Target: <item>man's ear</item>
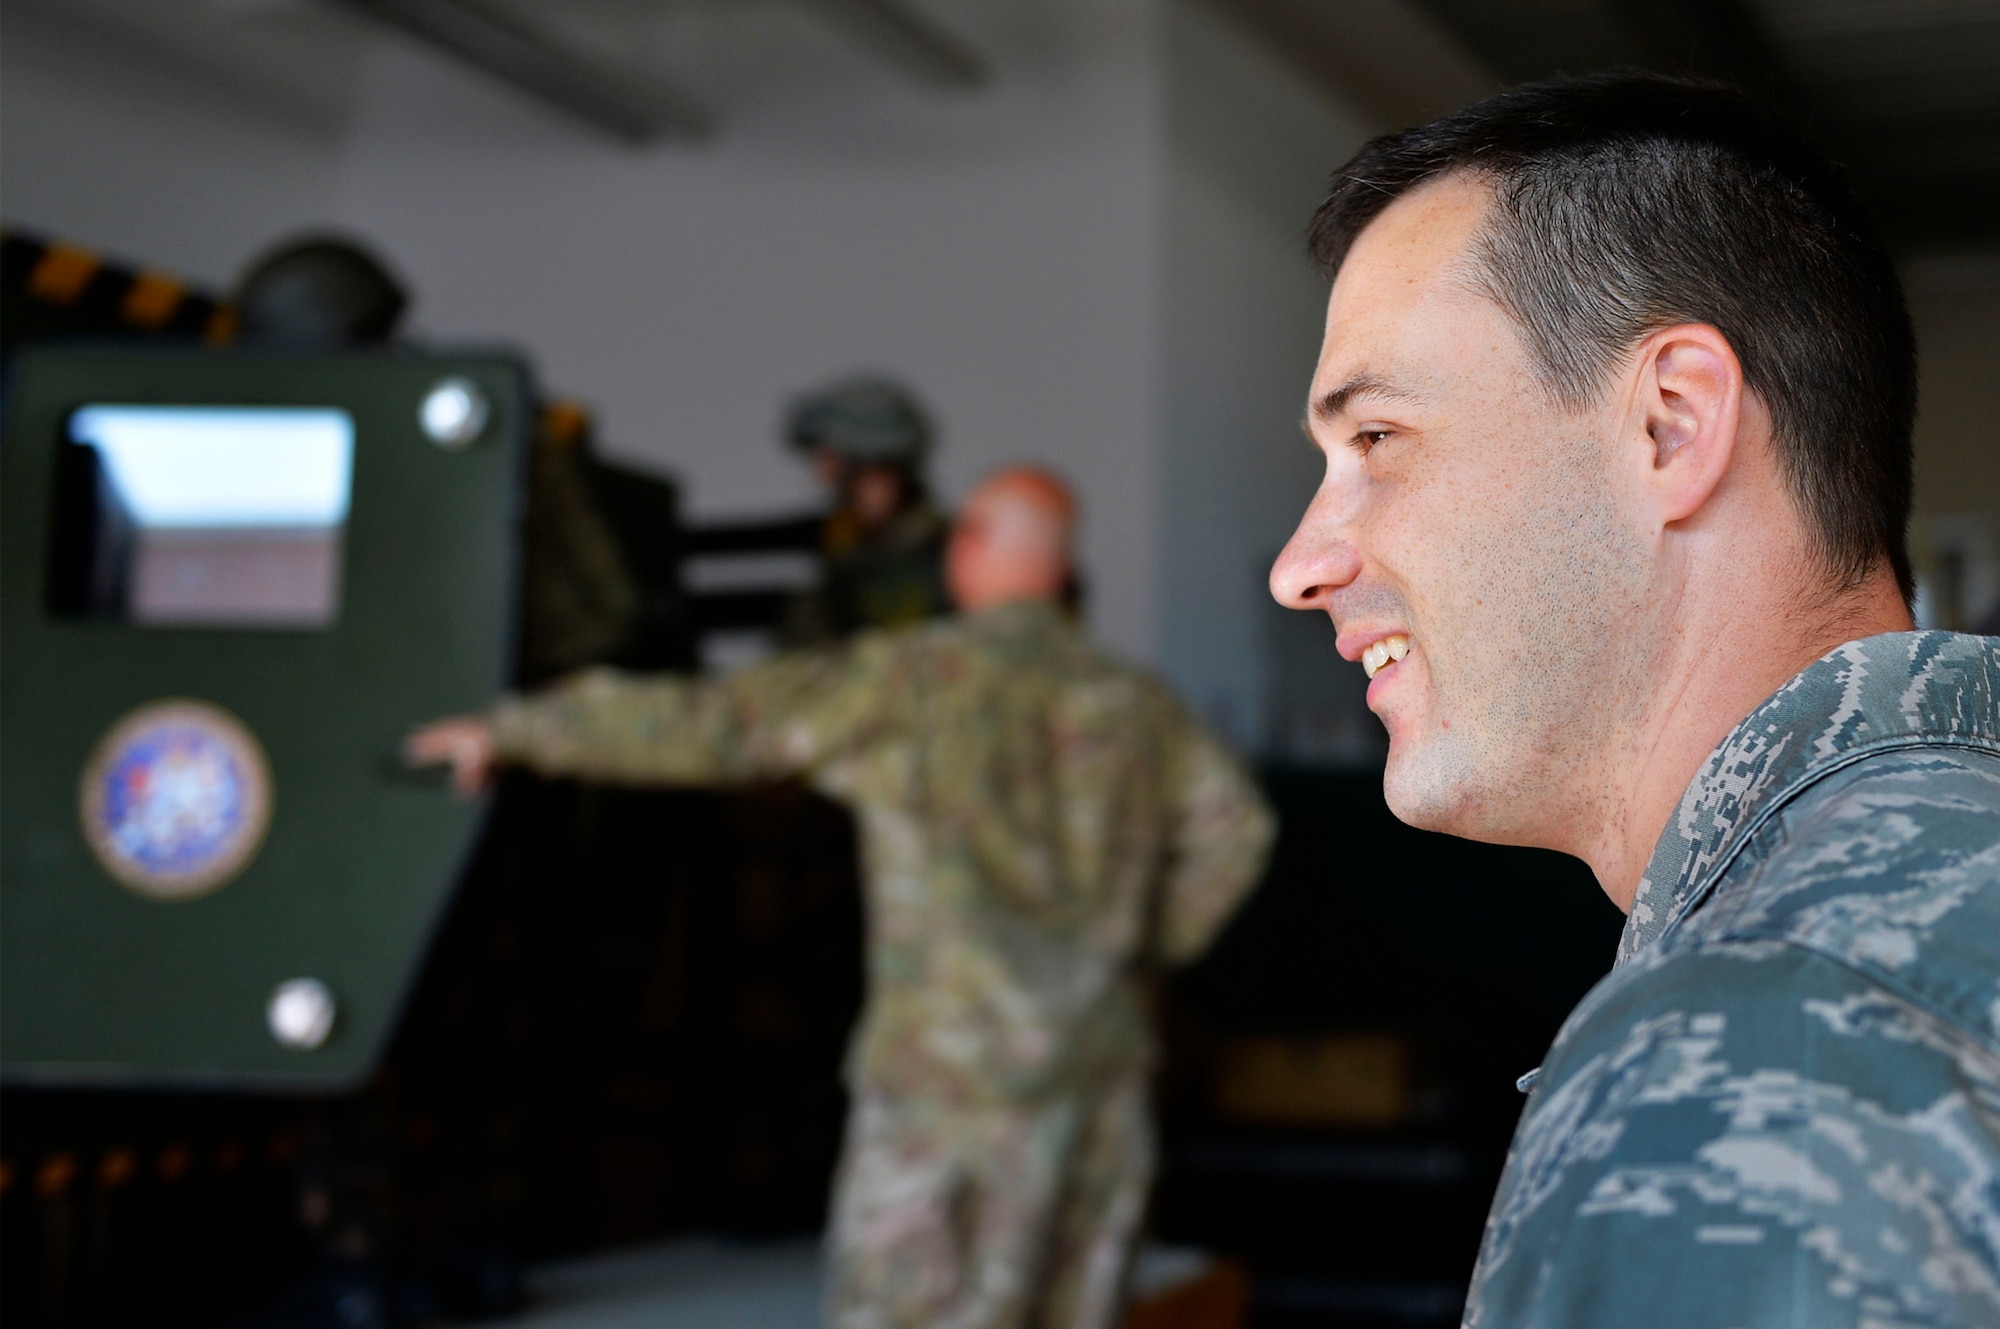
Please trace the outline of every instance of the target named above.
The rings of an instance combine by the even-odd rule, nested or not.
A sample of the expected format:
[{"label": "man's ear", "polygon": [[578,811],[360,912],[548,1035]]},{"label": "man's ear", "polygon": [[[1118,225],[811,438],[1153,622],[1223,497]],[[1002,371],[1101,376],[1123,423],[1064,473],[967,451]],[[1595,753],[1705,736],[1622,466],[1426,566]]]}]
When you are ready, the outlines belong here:
[{"label": "man's ear", "polygon": [[1744,413],[1744,386],[1741,364],[1726,338],[1714,326],[1688,323],[1664,329],[1648,337],[1640,348],[1637,410],[1650,444],[1649,470],[1642,482],[1655,501],[1657,518],[1663,525],[1689,518],[1708,501],[1734,462]]}]

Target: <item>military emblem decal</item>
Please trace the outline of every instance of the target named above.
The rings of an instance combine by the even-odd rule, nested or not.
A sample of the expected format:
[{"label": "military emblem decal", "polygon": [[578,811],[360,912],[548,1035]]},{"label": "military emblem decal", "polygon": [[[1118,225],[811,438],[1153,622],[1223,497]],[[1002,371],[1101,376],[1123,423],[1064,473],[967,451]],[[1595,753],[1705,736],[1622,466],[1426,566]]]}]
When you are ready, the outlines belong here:
[{"label": "military emblem decal", "polygon": [[160,900],[192,899],[220,888],[247,866],[263,841],[271,809],[271,780],[265,754],[253,734],[237,717],[211,703],[174,699],[144,706],[122,718],[100,741],[85,769],[79,794],[83,832],[102,867],[117,881],[141,895]]}]

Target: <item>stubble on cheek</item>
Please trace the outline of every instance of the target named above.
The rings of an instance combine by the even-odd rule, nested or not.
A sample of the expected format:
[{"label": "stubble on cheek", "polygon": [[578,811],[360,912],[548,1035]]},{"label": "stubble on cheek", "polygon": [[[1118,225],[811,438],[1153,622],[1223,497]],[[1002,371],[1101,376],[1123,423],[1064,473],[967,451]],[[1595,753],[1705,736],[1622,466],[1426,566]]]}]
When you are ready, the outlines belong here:
[{"label": "stubble on cheek", "polygon": [[1489,841],[1536,844],[1559,838],[1551,822],[1600,814],[1607,790],[1598,772],[1630,708],[1633,692],[1624,658],[1642,615],[1647,570],[1643,546],[1628,523],[1621,521],[1589,444],[1564,443],[1538,475],[1469,518],[1450,559],[1439,561],[1439,590],[1423,613],[1433,626],[1425,661],[1431,687],[1427,714],[1392,751],[1384,792],[1395,814],[1413,825]]}]

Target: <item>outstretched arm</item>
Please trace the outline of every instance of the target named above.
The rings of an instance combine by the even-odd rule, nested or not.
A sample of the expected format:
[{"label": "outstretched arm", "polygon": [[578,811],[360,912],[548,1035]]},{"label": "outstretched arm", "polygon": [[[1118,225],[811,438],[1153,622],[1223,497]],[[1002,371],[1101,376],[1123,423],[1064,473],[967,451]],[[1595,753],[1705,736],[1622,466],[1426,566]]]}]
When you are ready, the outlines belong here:
[{"label": "outstretched arm", "polygon": [[456,786],[470,793],[483,786],[496,764],[519,764],[543,773],[635,784],[718,784],[804,773],[867,740],[888,722],[895,704],[895,654],[888,639],[868,639],[846,650],[794,654],[716,681],[633,676],[602,669],[582,671],[534,697],[507,698],[484,716],[447,719],[417,730],[406,742],[405,753],[413,765],[450,764]]}]

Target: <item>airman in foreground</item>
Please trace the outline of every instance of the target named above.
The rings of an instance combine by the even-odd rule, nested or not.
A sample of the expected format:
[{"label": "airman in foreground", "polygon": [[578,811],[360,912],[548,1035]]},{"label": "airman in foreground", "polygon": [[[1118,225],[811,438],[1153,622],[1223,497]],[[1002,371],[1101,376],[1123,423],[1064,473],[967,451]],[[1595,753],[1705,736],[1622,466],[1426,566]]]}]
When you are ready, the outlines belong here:
[{"label": "airman in foreground", "polygon": [[1464,1319],[1481,1329],[2000,1325],[2000,640],[1912,629],[1908,526],[1916,381],[1911,327],[1891,260],[1841,177],[1768,113],[1714,85],[1621,74],[1524,87],[1371,144],[1337,174],[1312,242],[1334,285],[1306,425],[1327,461],[1323,483],[1270,577],[1281,602],[1332,616],[1340,653],[1369,671],[1369,704],[1391,734],[1384,792],[1408,823],[1492,842],[1552,847],[1585,859],[1628,919],[1615,970],[1572,1013],[1538,1073],[1489,1220]]}]

